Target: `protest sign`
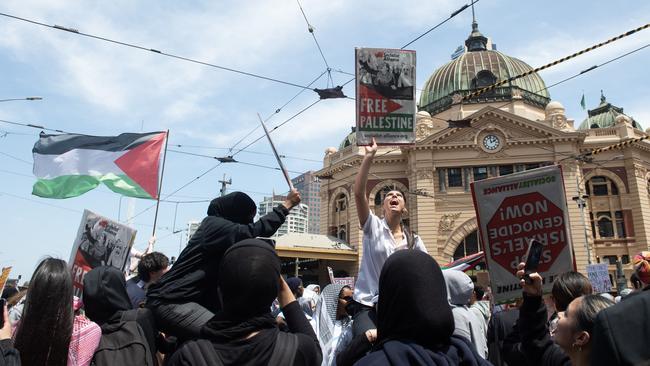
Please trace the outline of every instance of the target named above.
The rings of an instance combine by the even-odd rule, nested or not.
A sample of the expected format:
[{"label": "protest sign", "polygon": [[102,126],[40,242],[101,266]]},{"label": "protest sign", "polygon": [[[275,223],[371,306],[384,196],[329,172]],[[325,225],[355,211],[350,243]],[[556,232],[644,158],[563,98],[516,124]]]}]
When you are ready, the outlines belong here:
[{"label": "protest sign", "polygon": [[334,284],[338,284],[346,286],[348,286],[352,289],[354,289],[355,278],[353,277],[334,277],[332,283]]},{"label": "protest sign", "polygon": [[0,276],[0,294],[4,289],[10,273],[12,269],[11,265],[10,267],[3,267]]},{"label": "protest sign", "polygon": [[521,290],[516,273],[516,267],[520,262],[524,262],[530,239],[536,239],[544,245],[538,270],[543,279],[543,292],[550,292],[554,280],[558,275],[573,269],[573,263],[564,185],[560,166],[549,166],[496,178],[483,180],[472,183],[472,193],[478,220],[480,237],[485,251],[495,303],[506,303],[521,296]]},{"label": "protest sign", "polygon": [[69,263],[72,273],[75,296],[81,296],[83,288],[83,278],[87,272],[96,267],[107,265],[123,271],[136,235],[136,230],[101,216],[88,210],[84,210],[80,226],[74,242]]},{"label": "protest sign", "polygon": [[356,105],[357,127],[356,131],[357,145],[370,145],[374,136],[378,145],[392,145],[415,144],[415,115],[416,111],[415,90],[416,51],[388,49],[366,48],[355,48],[356,94]]},{"label": "protest sign", "polygon": [[586,266],[588,277],[593,289],[593,293],[601,293],[610,292],[612,289],[612,284],[609,276],[608,263],[600,263],[598,264],[591,264]]}]

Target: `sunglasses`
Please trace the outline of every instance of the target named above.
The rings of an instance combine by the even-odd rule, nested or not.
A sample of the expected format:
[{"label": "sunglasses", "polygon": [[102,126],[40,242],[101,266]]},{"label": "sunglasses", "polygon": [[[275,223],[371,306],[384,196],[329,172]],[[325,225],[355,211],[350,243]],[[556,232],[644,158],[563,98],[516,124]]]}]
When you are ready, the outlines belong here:
[{"label": "sunglasses", "polygon": [[351,296],[345,296],[347,297],[339,298],[339,300],[343,300],[347,302],[349,302],[353,300],[353,297]]}]

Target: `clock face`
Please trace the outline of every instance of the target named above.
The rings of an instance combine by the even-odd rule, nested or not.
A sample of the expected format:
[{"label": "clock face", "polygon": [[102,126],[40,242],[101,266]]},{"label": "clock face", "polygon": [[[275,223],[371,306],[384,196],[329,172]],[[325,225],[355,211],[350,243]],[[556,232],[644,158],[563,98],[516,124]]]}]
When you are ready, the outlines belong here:
[{"label": "clock face", "polygon": [[500,145],[500,140],[498,136],[491,134],[487,135],[483,138],[483,145],[485,149],[493,151],[494,150],[498,149]]}]

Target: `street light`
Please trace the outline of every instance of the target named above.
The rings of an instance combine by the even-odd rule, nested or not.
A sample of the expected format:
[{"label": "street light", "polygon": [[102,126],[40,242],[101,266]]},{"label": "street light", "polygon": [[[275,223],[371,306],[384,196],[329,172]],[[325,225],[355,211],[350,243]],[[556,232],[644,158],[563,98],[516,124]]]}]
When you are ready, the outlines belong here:
[{"label": "street light", "polygon": [[30,97],[18,98],[0,99],[0,102],[19,101],[38,101],[43,100],[43,98],[39,96],[32,96]]}]

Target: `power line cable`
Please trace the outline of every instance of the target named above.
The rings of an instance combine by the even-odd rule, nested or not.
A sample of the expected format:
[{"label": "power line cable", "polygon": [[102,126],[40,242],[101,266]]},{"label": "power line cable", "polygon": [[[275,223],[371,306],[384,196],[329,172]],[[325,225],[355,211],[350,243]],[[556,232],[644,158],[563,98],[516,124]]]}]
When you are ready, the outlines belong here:
[{"label": "power line cable", "polygon": [[[202,149],[223,150],[227,151],[231,150],[230,148],[220,147],[214,147],[202,145],[197,145],[175,144],[171,144],[170,146],[181,148],[193,148]],[[291,159],[312,162],[318,163],[322,163],[322,160],[311,159],[292,156],[281,154],[280,157],[284,159]],[[257,151],[243,150],[236,150],[241,151],[246,153],[259,155],[270,156],[276,156],[271,153],[266,153]]]},{"label": "power line cable", "polygon": [[476,0],[468,4],[464,5],[456,11],[452,12],[450,16],[439,23],[414,39],[403,46],[400,48],[403,49],[407,47],[417,41],[431,32],[444,24],[468,8],[479,2],[481,0]]},{"label": "power line cable", "polygon": [[313,26],[311,25],[299,0],[296,0],[300,10],[307,25],[308,29],[308,31],[311,35],[323,60],[327,70],[329,77],[330,82],[331,80],[331,72],[330,74],[331,69],[328,63],[321,47],[315,35]]},{"label": "power line cable", "polygon": [[[222,157],[213,156],[209,155],[193,153],[170,149],[167,150],[170,152],[188,155],[213,159],[218,160],[216,159],[221,159]],[[278,170],[282,170],[278,167],[273,167],[264,165],[245,162],[233,159],[234,161],[228,163],[237,163],[245,165],[256,166],[258,167],[271,169]],[[288,172],[298,174],[302,174],[302,172],[300,172],[288,170]]]},{"label": "power line cable", "polygon": [[[200,179],[214,170],[222,164],[224,164],[221,162],[213,166],[196,177],[181,186],[175,190],[171,193],[166,195],[164,199],[166,199],[172,196],[193,183]],[[270,133],[276,129],[290,121],[298,116],[310,108],[314,105],[321,101],[321,99],[315,100],[315,102],[304,108],[268,132]],[[148,211],[157,205],[154,204],[134,215],[133,218],[137,217]],[[239,151],[234,153],[231,157],[235,155],[244,150],[254,143],[258,141],[265,136],[263,135]]]},{"label": "power line cable", "polygon": [[2,152],[0,152],[0,155],[3,155],[20,162],[30,165],[30,166],[34,164],[33,163],[15,156]]},{"label": "power line cable", "polygon": [[78,29],[56,25],[51,25],[38,21],[5,13],[0,12],[0,16],[2,16],[52,29],[63,31],[98,40],[119,45],[141,50],[180,60],[192,63],[210,67],[268,81],[304,89],[312,90],[312,88],[291,82],[285,81],[279,79],[258,74],[220,65],[194,59],[170,53],[164,52],[163,51],[109,38],[79,31]]},{"label": "power line cable", "polygon": [[[267,122],[276,115],[280,113],[286,106],[292,102],[299,96],[303,93],[305,89],[302,89],[285,103],[280,107],[278,108],[272,113],[264,120],[265,124]],[[244,136],[237,141],[230,149],[231,151],[244,140],[253,133],[258,130],[260,126],[257,124],[254,128]],[[328,71],[326,70],[319,75],[307,85],[310,87],[322,77]]]},{"label": "power line cable", "polygon": [[561,58],[536,68],[493,84],[478,90],[462,97],[462,101],[465,101],[492,90],[502,85],[538,72],[557,65],[561,63],[579,56],[631,35],[646,29],[650,27],[650,22],[637,28],[633,29],[607,40],[591,46],[567,56]]}]

